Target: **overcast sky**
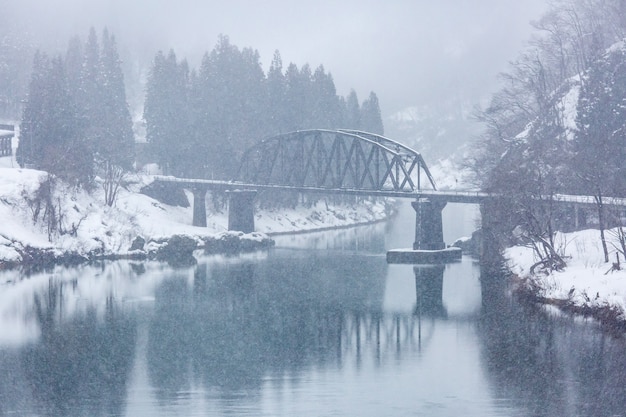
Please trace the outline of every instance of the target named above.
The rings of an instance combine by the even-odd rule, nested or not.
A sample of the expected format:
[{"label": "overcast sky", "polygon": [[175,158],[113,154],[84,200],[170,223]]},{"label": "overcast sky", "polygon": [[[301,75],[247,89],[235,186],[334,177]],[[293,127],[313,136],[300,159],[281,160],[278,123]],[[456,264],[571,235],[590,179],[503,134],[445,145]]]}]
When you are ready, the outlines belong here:
[{"label": "overcast sky", "polygon": [[106,25],[116,36],[120,47],[151,58],[157,50],[174,49],[179,57],[187,58],[195,68],[202,54],[215,46],[219,34],[228,35],[233,45],[258,49],[265,69],[270,64],[274,50],[280,50],[284,65],[293,62],[300,67],[307,62],[314,68],[321,64],[333,75],[339,95],[347,95],[353,87],[362,101],[374,90],[378,96],[385,116],[409,106],[435,103],[455,95],[475,102],[495,88],[497,73],[507,69],[507,62],[514,59],[529,37],[531,30],[529,22],[539,18],[545,8],[543,0],[315,0],[307,1],[279,0],[0,0],[4,12],[0,24],[6,24],[6,18],[20,31],[28,30],[42,48],[64,50],[71,35],[78,34],[84,39],[91,25],[99,31]]}]

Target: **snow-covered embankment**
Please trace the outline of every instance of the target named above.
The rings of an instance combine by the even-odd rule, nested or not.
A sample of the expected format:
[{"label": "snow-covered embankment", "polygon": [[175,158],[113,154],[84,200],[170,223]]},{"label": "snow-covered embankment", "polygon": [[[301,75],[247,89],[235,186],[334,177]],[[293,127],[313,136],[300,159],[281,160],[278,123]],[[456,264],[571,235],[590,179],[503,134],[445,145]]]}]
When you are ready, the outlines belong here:
[{"label": "snow-covered embankment", "polygon": [[[626,264],[622,256],[609,241],[609,246],[612,250],[609,263],[605,263],[598,230],[585,230],[571,233],[556,233],[555,245],[568,265],[561,271],[553,271],[548,274],[542,272],[530,273],[531,266],[539,261],[530,247],[517,246],[506,249],[505,254],[509,269],[517,276],[521,278],[520,282],[521,288],[541,302],[557,306],[564,310],[594,317],[610,327],[626,329]],[[617,263],[618,255],[620,260],[619,271],[612,263]],[[615,231],[606,231],[610,240]]]},{"label": "snow-covered embankment", "polygon": [[0,168],[0,268],[36,262],[75,261],[103,258],[132,257],[152,257],[162,251],[173,236],[183,237],[182,243],[188,247],[209,248],[215,250],[263,247],[271,244],[270,234],[339,227],[384,220],[390,213],[389,201],[364,201],[357,205],[326,205],[324,201],[312,206],[287,210],[261,211],[256,214],[256,233],[227,232],[227,212],[210,212],[207,216],[208,228],[192,227],[192,208],[165,205],[139,191],[153,179],[148,175],[136,175],[128,178],[128,184],[121,190],[113,208],[104,204],[103,192],[99,186],[88,192],[55,180],[48,182],[48,174],[41,171],[13,168]]}]

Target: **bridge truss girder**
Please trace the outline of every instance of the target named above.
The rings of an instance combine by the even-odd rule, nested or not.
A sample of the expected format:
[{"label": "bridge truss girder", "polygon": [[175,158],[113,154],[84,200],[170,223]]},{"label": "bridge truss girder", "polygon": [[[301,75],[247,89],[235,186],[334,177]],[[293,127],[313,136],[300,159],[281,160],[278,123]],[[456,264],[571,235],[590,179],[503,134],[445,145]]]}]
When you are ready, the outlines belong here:
[{"label": "bridge truss girder", "polygon": [[239,181],[264,185],[277,185],[305,189],[310,188],[336,190],[340,189],[359,190],[412,192],[422,190],[422,175],[425,174],[432,189],[436,189],[432,176],[425,162],[419,153],[401,144],[376,134],[351,130],[326,130],[318,129],[292,132],[263,140],[244,153],[238,176]]}]

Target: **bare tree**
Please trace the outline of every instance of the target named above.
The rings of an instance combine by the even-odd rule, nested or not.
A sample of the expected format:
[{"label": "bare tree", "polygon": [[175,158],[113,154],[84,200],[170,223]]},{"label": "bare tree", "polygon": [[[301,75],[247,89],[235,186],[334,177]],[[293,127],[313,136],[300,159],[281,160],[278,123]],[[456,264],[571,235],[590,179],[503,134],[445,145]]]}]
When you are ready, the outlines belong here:
[{"label": "bare tree", "polygon": [[103,165],[102,170],[103,168],[102,186],[104,193],[106,205],[112,207],[115,203],[121,186],[126,177],[127,171],[120,166],[116,165],[109,161],[106,161]]}]

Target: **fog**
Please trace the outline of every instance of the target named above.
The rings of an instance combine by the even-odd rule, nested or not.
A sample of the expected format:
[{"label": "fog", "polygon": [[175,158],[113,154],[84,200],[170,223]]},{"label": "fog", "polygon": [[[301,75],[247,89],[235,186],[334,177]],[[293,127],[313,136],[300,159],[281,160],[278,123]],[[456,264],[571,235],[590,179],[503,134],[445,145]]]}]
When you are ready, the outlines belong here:
[{"label": "fog", "polygon": [[147,67],[156,51],[173,48],[179,57],[188,59],[193,66],[197,66],[204,52],[214,47],[220,34],[228,35],[231,42],[239,47],[251,47],[259,51],[263,65],[267,68],[275,50],[279,50],[285,65],[292,62],[299,66],[308,63],[314,68],[321,64],[333,75],[338,94],[346,96],[353,87],[362,100],[373,90],[379,96],[383,117],[412,105],[427,105],[454,98],[474,103],[487,97],[497,86],[497,76],[518,53],[528,39],[531,29],[529,22],[540,17],[546,0],[479,0],[402,0],[388,1],[356,0],[320,0],[305,2],[232,0],[228,1],[178,0],[1,0],[0,32],[9,29],[28,37],[44,50],[61,52],[65,49],[70,36],[79,35],[84,38],[92,25],[99,31],[105,26],[116,35],[124,60],[135,60]]}]

